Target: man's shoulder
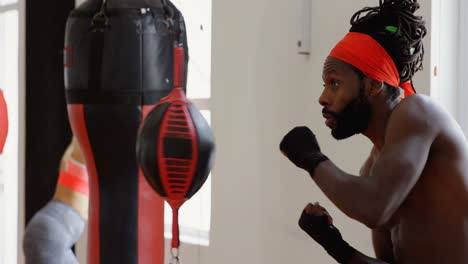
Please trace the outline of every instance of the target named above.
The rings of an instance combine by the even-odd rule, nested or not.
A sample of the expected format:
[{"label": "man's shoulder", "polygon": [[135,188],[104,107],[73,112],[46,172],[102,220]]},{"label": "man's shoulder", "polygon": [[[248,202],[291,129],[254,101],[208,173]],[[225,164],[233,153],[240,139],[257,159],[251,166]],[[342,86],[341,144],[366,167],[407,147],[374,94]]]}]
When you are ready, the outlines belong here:
[{"label": "man's shoulder", "polygon": [[420,120],[423,121],[432,120],[438,117],[443,110],[442,110],[441,106],[436,103],[433,99],[428,96],[419,94],[415,94],[408,97],[402,100],[394,109],[392,116],[409,121],[416,121]]},{"label": "man's shoulder", "polygon": [[424,132],[422,131],[431,132],[439,130],[441,122],[439,122],[445,114],[441,107],[432,99],[428,96],[424,95],[416,94],[403,99],[394,109],[389,120],[389,129],[401,132],[405,131],[406,133],[413,131]]},{"label": "man's shoulder", "polygon": [[417,114],[419,116],[427,111],[436,110],[434,109],[438,107],[436,104],[433,99],[428,96],[419,94],[416,94],[409,96],[402,100],[395,108],[395,113],[413,114]]}]

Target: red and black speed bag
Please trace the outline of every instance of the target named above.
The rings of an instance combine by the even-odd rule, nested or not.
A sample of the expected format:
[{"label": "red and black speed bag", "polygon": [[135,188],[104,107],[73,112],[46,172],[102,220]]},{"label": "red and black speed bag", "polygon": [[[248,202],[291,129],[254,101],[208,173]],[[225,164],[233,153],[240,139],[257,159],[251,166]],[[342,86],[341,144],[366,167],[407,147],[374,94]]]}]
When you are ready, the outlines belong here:
[{"label": "red and black speed bag", "polygon": [[211,129],[202,115],[194,105],[188,101],[182,89],[176,87],[167,97],[162,100],[148,115],[139,131],[136,145],[137,153],[137,159],[145,177],[153,189],[162,197],[167,198],[168,202],[175,201],[183,202],[193,196],[201,187],[208,177],[212,164],[214,149],[214,141]]}]

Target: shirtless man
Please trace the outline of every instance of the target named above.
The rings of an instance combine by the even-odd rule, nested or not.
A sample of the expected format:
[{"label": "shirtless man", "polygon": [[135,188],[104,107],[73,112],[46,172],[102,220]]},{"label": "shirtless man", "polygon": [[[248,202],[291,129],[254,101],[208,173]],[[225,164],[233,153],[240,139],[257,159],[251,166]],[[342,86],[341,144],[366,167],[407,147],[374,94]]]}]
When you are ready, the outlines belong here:
[{"label": "shirtless man", "polygon": [[[326,59],[323,70],[324,90],[319,99],[327,125],[336,139],[344,139],[360,133],[373,142],[373,150],[361,170],[362,178],[342,171],[321,152],[315,136],[307,127],[296,127],[283,138],[279,149],[297,166],[306,170],[325,195],[345,214],[372,229],[374,246],[377,259],[366,257],[345,242],[324,209],[317,204],[306,207],[299,221],[300,227],[325,248],[329,254],[341,263],[381,263],[438,264],[442,263],[461,264],[468,263],[468,171],[468,147],[461,129],[450,115],[428,97],[416,94],[411,84],[407,83],[421,66],[423,55],[422,39],[426,32],[422,18],[414,15],[419,6],[416,0],[384,1],[376,8],[366,8],[356,13],[351,19],[352,29],[337,45]],[[404,89],[405,98],[401,99],[398,88]]]}]

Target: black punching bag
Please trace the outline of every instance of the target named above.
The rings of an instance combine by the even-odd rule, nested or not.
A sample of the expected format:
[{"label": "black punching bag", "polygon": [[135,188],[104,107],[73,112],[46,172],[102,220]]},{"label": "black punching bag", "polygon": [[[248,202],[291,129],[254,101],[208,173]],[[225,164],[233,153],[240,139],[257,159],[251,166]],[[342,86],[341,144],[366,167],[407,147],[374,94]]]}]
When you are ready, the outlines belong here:
[{"label": "black punching bag", "polygon": [[142,169],[144,175],[154,190],[169,203],[173,211],[172,255],[173,259],[171,263],[178,263],[179,234],[178,221],[178,211],[184,202],[192,197],[201,187],[207,179],[212,165],[214,150],[214,141],[211,129],[202,115],[194,105],[186,98],[180,82],[183,77],[183,48],[175,46],[174,51],[175,65],[174,90],[155,107],[148,115],[139,132],[137,140],[137,160]]},{"label": "black punching bag", "polygon": [[[90,180],[90,191],[88,257],[88,264],[137,264],[159,264],[163,263],[164,237],[164,207],[163,200],[155,194],[144,178],[137,165],[135,154],[135,148],[137,132],[146,115],[160,99],[168,95],[173,86],[174,64],[173,51],[174,43],[179,43],[187,50],[184,20],[180,12],[167,0],[88,0],[70,13],[66,28],[64,66],[65,64],[65,85],[69,116],[73,132],[78,139],[85,156]],[[184,52],[185,61],[188,61],[187,52]],[[181,87],[185,87],[185,79]]]}]

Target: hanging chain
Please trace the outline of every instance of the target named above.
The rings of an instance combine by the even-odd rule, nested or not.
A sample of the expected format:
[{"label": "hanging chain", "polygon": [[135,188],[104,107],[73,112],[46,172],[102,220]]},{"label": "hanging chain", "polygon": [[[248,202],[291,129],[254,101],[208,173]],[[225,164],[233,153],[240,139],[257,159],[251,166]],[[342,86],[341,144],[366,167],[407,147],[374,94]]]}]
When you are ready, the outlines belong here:
[{"label": "hanging chain", "polygon": [[170,259],[169,264],[178,264],[180,263],[179,258],[179,249],[177,248],[171,248],[171,261]]},{"label": "hanging chain", "polygon": [[101,32],[108,28],[109,28],[109,19],[106,13],[107,5],[107,0],[102,0],[102,4],[99,12],[94,15],[91,22],[91,27],[93,31],[101,31]]}]

